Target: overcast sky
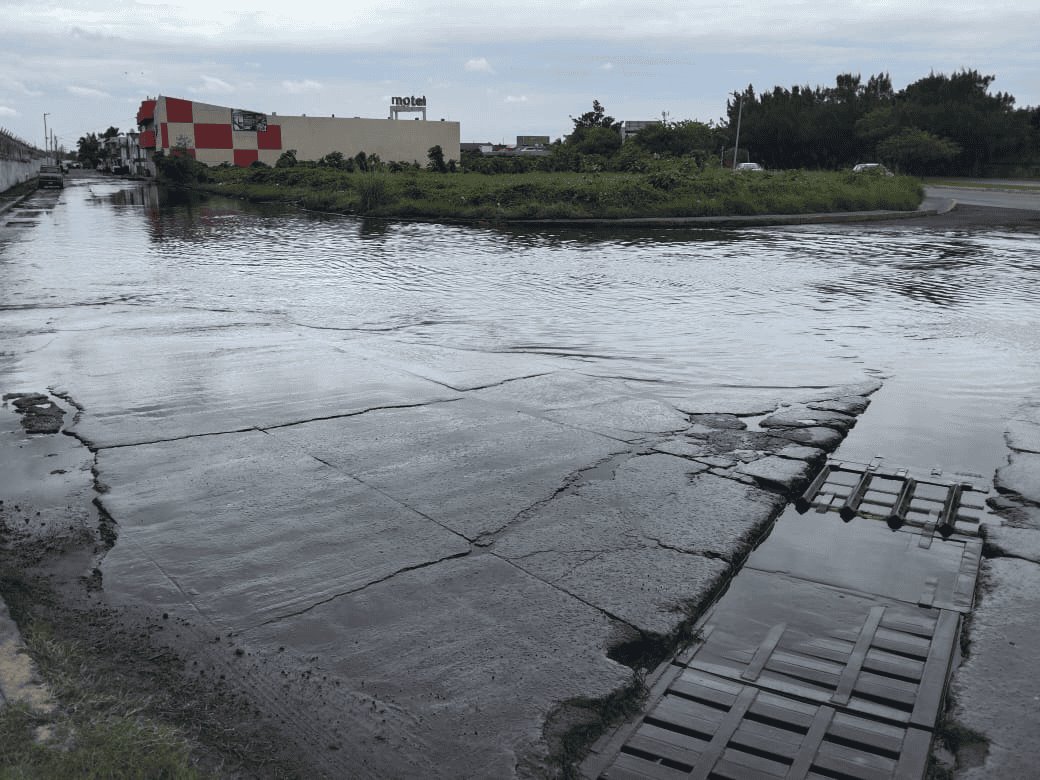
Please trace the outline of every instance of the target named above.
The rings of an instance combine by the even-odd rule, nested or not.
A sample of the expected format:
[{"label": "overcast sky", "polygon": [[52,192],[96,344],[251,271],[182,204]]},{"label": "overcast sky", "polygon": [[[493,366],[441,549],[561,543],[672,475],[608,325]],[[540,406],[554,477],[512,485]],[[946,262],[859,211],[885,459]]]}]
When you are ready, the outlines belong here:
[{"label": "overcast sky", "polygon": [[572,128],[568,117],[588,110],[597,98],[616,119],[721,119],[728,94],[751,84],[760,92],[778,85],[831,85],[837,73],[890,73],[897,90],[933,71],[949,74],[968,67],[997,77],[992,89],[1013,93],[1019,106],[1040,105],[1040,4],[1034,0],[926,0],[789,1],[653,0],[488,1],[372,0],[73,0],[0,0],[0,126],[40,146],[44,119],[67,147],[88,130],[131,129],[141,99],[161,94],[270,113],[386,117],[390,96],[426,95],[429,118],[460,121],[463,141],[513,142],[518,134],[562,136]]}]

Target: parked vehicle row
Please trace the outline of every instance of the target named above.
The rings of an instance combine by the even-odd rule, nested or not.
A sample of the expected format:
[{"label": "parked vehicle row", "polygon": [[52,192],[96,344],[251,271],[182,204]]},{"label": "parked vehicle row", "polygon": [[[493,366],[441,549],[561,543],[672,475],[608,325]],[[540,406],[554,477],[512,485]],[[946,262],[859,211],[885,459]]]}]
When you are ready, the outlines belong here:
[{"label": "parked vehicle row", "polygon": [[[887,176],[895,175],[881,163],[858,163],[852,169],[852,173],[866,173]],[[754,162],[743,162],[736,165],[733,170],[736,172],[763,172],[766,170],[761,164]]]}]

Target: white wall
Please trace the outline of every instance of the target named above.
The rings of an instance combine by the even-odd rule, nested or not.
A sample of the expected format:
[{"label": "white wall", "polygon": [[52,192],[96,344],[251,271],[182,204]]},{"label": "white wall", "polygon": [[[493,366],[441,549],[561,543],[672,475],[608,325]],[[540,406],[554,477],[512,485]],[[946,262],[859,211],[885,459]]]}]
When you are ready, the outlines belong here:
[{"label": "white wall", "polygon": [[0,159],[0,193],[14,186],[37,176],[40,166],[44,163],[42,159],[25,162],[4,159]]}]

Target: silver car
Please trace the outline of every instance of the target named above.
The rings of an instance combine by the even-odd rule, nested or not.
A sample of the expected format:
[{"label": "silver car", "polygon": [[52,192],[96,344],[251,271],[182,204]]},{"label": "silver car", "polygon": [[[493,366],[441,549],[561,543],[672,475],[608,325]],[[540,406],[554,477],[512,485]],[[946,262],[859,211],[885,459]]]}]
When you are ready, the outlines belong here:
[{"label": "silver car", "polygon": [[894,176],[884,165],[877,163],[861,163],[856,165],[852,169],[853,173],[871,173],[886,176]]}]

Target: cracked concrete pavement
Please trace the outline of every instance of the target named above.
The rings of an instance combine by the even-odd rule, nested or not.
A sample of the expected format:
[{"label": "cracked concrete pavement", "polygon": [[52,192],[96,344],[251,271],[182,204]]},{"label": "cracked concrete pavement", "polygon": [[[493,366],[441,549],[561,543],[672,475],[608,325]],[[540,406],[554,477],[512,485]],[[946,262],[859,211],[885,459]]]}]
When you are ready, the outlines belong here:
[{"label": "cracked concrete pavement", "polygon": [[287,736],[316,754],[328,775],[348,767],[359,775],[497,776],[542,774],[554,748],[549,728],[567,702],[602,700],[633,682],[637,655],[655,658],[673,648],[701,604],[720,588],[745,550],[851,426],[877,383],[798,390],[732,389],[707,403],[669,385],[658,392],[625,379],[588,376],[571,360],[550,356],[477,353],[401,342],[386,334],[272,328],[262,318],[240,313],[115,305],[6,311],[1,324],[15,351],[0,367],[5,392],[41,392],[67,411],[65,432],[89,451],[93,495],[112,536],[94,561],[106,602],[145,619],[168,614],[184,627],[174,645],[203,668],[218,669],[286,720]]},{"label": "cracked concrete pavement", "polygon": [[1040,731],[1040,670],[1035,651],[1040,639],[1036,616],[1040,610],[1040,417],[1040,406],[1035,403],[1023,405],[1007,424],[1008,463],[997,471],[994,483],[998,494],[989,502],[997,517],[987,527],[982,591],[970,625],[970,651],[952,679],[955,722],[983,737],[986,743],[970,743],[958,755],[958,777],[967,779],[1000,777],[1023,778],[1036,776],[1036,739]]}]

